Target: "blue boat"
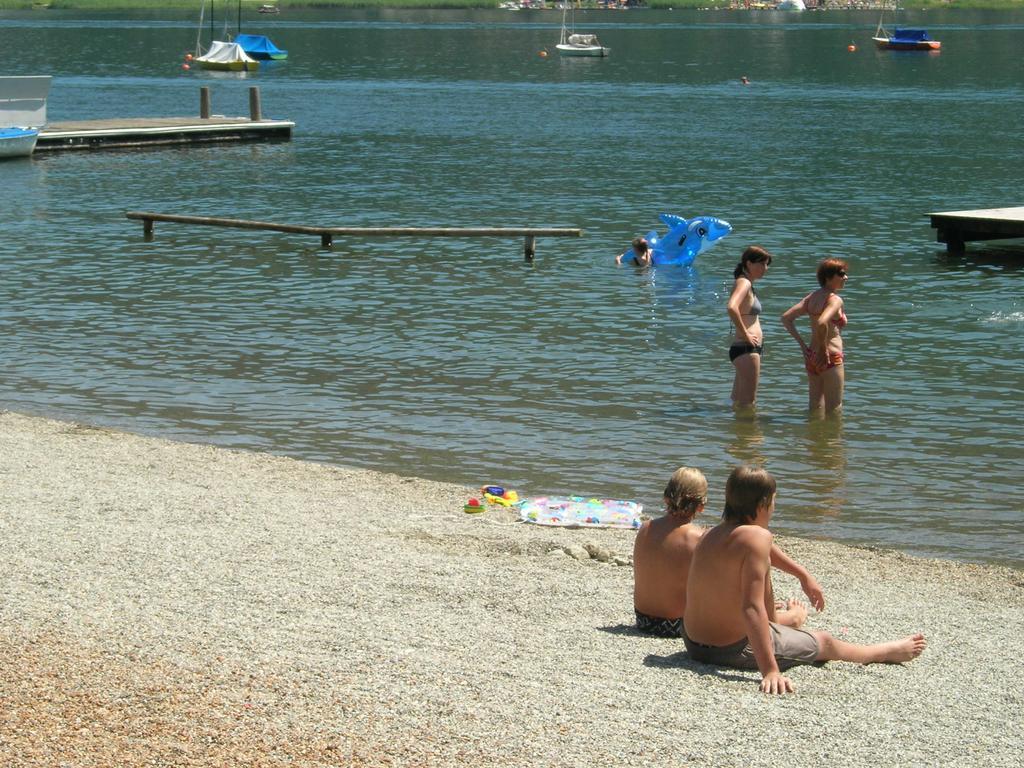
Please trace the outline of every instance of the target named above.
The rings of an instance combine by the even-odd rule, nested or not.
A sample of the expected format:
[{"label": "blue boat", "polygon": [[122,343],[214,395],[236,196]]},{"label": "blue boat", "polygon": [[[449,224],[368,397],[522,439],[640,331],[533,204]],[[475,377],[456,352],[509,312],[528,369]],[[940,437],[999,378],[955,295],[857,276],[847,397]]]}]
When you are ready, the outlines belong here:
[{"label": "blue boat", "polygon": [[[876,31],[872,39],[879,49],[888,50],[911,51],[939,51],[941,47],[941,42],[931,38],[927,30],[919,28],[896,27],[891,34],[883,25],[885,7],[883,6]],[[899,2],[896,0],[894,8],[894,17],[899,15]]]},{"label": "blue boat", "polygon": [[897,27],[891,35],[886,34],[884,29],[880,29],[872,39],[879,48],[890,50],[907,50],[936,51],[941,48],[941,42],[931,38],[925,29],[903,28]]},{"label": "blue boat", "polygon": [[280,49],[267,37],[263,35],[245,34],[238,34],[234,40],[244,51],[249,56],[258,60],[287,60],[288,51]]},{"label": "blue boat", "polygon": [[40,130],[36,128],[5,127],[0,129],[0,159],[16,157],[28,157],[33,153]]}]

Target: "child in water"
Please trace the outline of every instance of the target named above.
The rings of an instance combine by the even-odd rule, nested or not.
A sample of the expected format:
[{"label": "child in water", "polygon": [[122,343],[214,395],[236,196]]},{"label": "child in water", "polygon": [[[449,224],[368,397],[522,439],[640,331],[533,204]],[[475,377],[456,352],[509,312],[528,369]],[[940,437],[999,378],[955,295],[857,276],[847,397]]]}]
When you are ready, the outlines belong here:
[{"label": "child in water", "polygon": [[632,241],[631,248],[616,257],[616,264],[621,264],[624,258],[628,262],[632,261],[637,266],[644,267],[649,266],[652,262],[652,251],[646,239],[642,237],[637,237]]}]

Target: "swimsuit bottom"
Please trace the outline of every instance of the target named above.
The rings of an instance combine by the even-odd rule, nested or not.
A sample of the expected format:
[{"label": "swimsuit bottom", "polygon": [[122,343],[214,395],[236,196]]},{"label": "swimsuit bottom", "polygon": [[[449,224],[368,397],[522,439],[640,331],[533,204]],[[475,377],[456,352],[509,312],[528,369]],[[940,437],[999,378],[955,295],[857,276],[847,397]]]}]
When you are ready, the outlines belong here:
[{"label": "swimsuit bottom", "polygon": [[828,352],[828,360],[827,364],[823,366],[819,366],[814,363],[812,353],[808,350],[804,355],[805,369],[809,375],[819,375],[828,370],[843,364],[844,360],[844,356],[842,352]]},{"label": "swimsuit bottom", "polygon": [[763,354],[764,345],[754,345],[743,342],[734,342],[729,349],[729,357],[731,362],[736,360],[739,357],[746,354]]},{"label": "swimsuit bottom", "polygon": [[682,618],[672,619],[666,619],[647,615],[639,611],[635,611],[637,628],[640,632],[661,637],[678,638],[684,637],[682,622]]},{"label": "swimsuit bottom", "polygon": [[[819,646],[816,638],[807,631],[769,622],[774,655],[780,672],[798,664],[811,664],[820,665],[825,662],[818,661]],[[688,653],[691,658],[706,664],[756,670],[759,666],[747,638],[743,638],[735,643],[725,646],[712,646],[693,641],[684,633],[683,638]]]}]

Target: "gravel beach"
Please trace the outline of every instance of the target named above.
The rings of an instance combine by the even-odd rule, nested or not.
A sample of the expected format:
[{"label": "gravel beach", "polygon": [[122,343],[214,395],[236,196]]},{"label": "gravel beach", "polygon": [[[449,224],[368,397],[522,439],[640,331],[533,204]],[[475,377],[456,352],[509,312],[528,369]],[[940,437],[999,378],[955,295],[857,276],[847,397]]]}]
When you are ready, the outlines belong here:
[{"label": "gravel beach", "polygon": [[[680,641],[643,637],[632,630],[630,531],[557,529],[523,525],[499,507],[476,516],[462,513],[471,489],[412,478],[164,440],[0,412],[0,766],[386,766],[508,765],[906,766],[1021,766],[1024,572],[785,537],[777,541],[820,579],[829,605],[808,624],[856,642],[877,642],[922,631],[930,643],[922,657],[904,666],[844,664],[790,670],[798,693],[773,699],[758,692],[758,674],[708,667],[688,660]],[[800,596],[797,582],[776,572],[776,595]]]}]

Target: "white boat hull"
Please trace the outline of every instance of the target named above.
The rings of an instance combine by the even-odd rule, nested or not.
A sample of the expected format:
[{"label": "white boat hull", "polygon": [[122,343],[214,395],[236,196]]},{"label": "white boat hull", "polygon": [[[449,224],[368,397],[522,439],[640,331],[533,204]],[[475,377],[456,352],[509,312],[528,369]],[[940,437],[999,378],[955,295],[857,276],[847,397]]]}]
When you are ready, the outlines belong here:
[{"label": "white boat hull", "polygon": [[39,134],[39,129],[5,128],[0,128],[0,158],[27,157],[33,153]]},{"label": "white boat hull", "polygon": [[566,44],[558,44],[556,47],[560,55],[572,57],[607,57],[610,49],[600,46],[581,46]]}]

